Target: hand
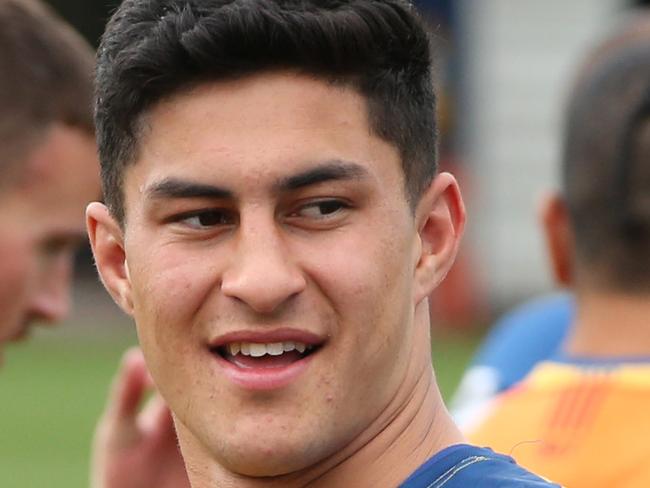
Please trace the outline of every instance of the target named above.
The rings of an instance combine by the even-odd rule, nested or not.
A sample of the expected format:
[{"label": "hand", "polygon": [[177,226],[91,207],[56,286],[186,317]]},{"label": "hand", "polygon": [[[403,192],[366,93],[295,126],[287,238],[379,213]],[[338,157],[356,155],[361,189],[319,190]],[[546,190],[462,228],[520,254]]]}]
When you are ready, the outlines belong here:
[{"label": "hand", "polygon": [[93,452],[91,474],[92,488],[189,488],[190,486],[178,446],[171,414],[160,396],[156,393],[140,411],[140,406],[148,392],[153,389],[153,384],[146,368],[140,349],[130,349],[123,357],[121,367],[113,383],[105,411],[97,427],[93,444]]}]

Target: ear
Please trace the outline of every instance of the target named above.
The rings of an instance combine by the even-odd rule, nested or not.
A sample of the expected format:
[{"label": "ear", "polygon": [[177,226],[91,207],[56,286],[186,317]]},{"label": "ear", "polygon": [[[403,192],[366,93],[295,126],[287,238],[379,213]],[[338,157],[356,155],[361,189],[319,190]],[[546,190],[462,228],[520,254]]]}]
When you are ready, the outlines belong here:
[{"label": "ear", "polygon": [[557,192],[544,194],[539,206],[539,219],[542,226],[550,259],[553,276],[556,282],[562,286],[571,286],[574,280],[573,235],[570,224],[568,209],[564,200]]},{"label": "ear", "polygon": [[107,207],[99,202],[93,202],[86,208],[86,224],[90,242],[96,265],[102,282],[115,301],[127,314],[132,315],[133,311],[133,306],[130,280],[124,247],[124,241],[123,232],[120,226],[111,215]]},{"label": "ear", "polygon": [[414,294],[415,302],[418,303],[429,295],[444,278],[454,262],[458,250],[466,219],[466,213],[458,185],[454,177],[448,173],[439,173],[421,198],[416,209],[415,218],[418,231],[419,249],[416,256],[418,260],[415,269],[415,281]]}]

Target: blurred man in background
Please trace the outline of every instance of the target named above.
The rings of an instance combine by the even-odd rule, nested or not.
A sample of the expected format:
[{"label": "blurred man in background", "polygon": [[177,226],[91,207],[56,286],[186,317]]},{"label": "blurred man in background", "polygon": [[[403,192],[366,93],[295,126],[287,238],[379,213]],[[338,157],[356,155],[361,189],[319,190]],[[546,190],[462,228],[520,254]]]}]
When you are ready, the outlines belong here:
[{"label": "blurred man in background", "polygon": [[0,288],[0,349],[6,342],[25,338],[31,323],[55,323],[67,315],[70,305],[70,290],[74,255],[79,245],[85,241],[83,211],[85,204],[99,195],[98,168],[92,116],[92,89],[93,51],[83,39],[40,3],[24,0],[0,0],[0,270],[2,277]]},{"label": "blurred man in background", "polygon": [[[55,323],[65,318],[69,312],[74,253],[86,239],[84,208],[88,202],[96,199],[100,192],[92,107],[94,54],[88,43],[50,9],[36,0],[0,0],[0,275],[0,352],[7,342],[24,339],[33,323]],[[125,358],[123,371],[115,386],[115,409],[106,413],[117,420],[97,437],[103,456],[96,460],[96,469],[111,473],[128,471],[128,480],[103,476],[111,481],[101,486],[108,488],[166,486],[156,481],[162,474],[177,487],[184,487],[185,476],[178,452],[170,416],[161,401],[154,401],[142,415],[138,415],[138,402],[151,386],[138,352],[133,350]]]},{"label": "blurred man in background", "polygon": [[650,434],[650,321],[650,87],[650,15],[641,12],[598,48],[583,66],[568,109],[563,162],[563,191],[546,200],[542,216],[556,280],[574,292],[576,309],[571,328],[560,355],[537,366],[525,380],[495,400],[470,429],[470,440],[511,454],[524,465],[571,487],[650,487],[650,470],[647,462],[650,452],[646,440]]}]

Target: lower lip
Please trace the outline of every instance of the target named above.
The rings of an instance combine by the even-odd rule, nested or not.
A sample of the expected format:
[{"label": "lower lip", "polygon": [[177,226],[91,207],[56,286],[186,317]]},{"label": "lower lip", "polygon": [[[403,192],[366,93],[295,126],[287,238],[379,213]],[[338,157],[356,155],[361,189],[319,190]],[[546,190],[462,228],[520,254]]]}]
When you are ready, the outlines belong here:
[{"label": "lower lip", "polygon": [[219,355],[209,352],[217,361],[227,378],[239,387],[249,390],[258,391],[267,391],[280,389],[289,385],[295,381],[308,367],[317,352],[315,352],[306,357],[286,366],[276,367],[260,367],[242,368],[228,361]]}]

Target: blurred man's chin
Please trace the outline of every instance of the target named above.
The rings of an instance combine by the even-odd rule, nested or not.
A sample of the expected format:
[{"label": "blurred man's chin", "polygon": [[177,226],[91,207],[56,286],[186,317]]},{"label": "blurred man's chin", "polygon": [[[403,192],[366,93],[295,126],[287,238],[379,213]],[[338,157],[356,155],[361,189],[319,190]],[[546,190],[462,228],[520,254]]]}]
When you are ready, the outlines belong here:
[{"label": "blurred man's chin", "polygon": [[10,331],[0,336],[0,349],[8,343],[20,342],[26,340],[29,336],[29,325],[25,325]]},{"label": "blurred man's chin", "polygon": [[25,326],[17,330],[10,336],[9,341],[12,342],[18,342],[23,341],[27,339],[29,335],[29,327]]}]

